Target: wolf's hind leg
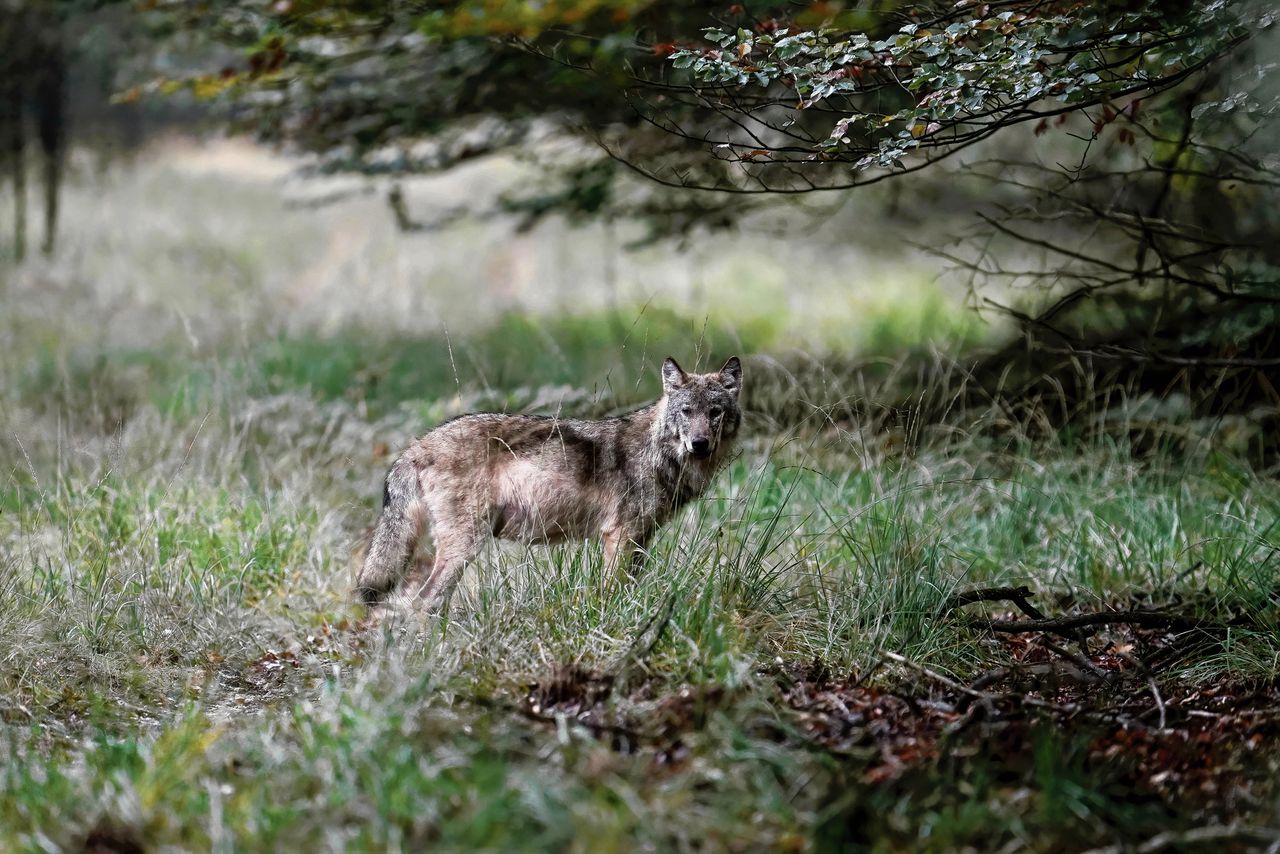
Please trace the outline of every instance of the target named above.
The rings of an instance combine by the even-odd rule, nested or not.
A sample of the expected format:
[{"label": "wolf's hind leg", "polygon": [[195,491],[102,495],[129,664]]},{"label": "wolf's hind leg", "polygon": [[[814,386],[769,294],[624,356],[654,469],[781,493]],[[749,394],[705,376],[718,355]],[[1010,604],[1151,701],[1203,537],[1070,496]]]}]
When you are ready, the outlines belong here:
[{"label": "wolf's hind leg", "polygon": [[444,609],[466,566],[475,556],[479,549],[481,538],[479,530],[469,526],[437,531],[435,564],[429,578],[420,591],[419,596],[430,610]]},{"label": "wolf's hind leg", "polygon": [[364,563],[357,578],[356,593],[364,604],[376,604],[401,583],[409,568],[426,519],[426,508],[416,466],[409,460],[401,458],[393,465],[386,478],[383,505]]}]

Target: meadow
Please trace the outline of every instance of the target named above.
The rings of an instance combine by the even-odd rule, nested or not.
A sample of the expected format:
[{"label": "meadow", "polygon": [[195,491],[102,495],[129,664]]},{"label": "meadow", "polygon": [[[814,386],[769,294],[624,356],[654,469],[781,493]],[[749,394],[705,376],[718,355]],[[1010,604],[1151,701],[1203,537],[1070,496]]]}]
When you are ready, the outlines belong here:
[{"label": "meadow", "polygon": [[[504,220],[470,219],[427,233],[397,234],[384,201],[349,184],[294,184],[286,164],[230,142],[209,150],[174,142],[107,169],[80,162],[68,192],[64,247],[52,261],[0,262],[0,848],[8,850],[984,850],[1171,850],[1212,842],[1241,850],[1279,844],[1280,484],[1248,451],[1256,440],[1246,421],[1196,421],[1174,402],[1117,398],[1082,429],[1054,430],[1049,413],[999,402],[953,407],[928,423],[891,404],[903,394],[949,399],[954,386],[913,388],[914,364],[940,365],[1001,332],[976,321],[920,260],[833,240],[821,253],[746,230],[689,248],[618,249],[616,235],[549,224],[519,235]],[[662,531],[642,578],[626,585],[604,575],[596,543],[549,549],[486,548],[443,616],[373,624],[352,601],[353,555],[373,520],[386,466],[405,443],[443,418],[477,408],[604,415],[653,399],[664,354],[704,367],[736,351],[744,356],[748,432],[741,453],[707,497]],[[1090,625],[1086,634],[992,630],[1028,595],[1043,616],[1143,611],[1169,619]],[[409,197],[425,207],[481,197],[520,175],[510,164],[414,183]],[[963,590],[1025,586],[1031,592],[959,606]]]}]

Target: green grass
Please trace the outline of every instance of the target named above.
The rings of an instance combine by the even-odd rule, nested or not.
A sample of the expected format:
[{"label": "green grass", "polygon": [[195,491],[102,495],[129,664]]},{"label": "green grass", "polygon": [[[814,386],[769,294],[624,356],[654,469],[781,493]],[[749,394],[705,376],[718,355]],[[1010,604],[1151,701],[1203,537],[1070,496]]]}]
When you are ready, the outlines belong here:
[{"label": "green grass", "polygon": [[[71,846],[106,820],[151,843],[203,848],[442,846],[448,848],[664,848],[689,844],[808,847],[839,836],[889,848],[921,844],[939,851],[994,838],[1036,846],[1124,833],[1137,840],[1183,821],[1160,798],[1115,802],[1128,778],[1087,764],[1084,743],[1045,732],[1007,761],[960,760],[871,787],[860,778],[867,762],[831,757],[802,737],[800,723],[776,698],[777,663],[819,662],[835,672],[864,672],[885,648],[964,680],[1001,661],[985,633],[961,629],[936,615],[949,592],[975,584],[1015,582],[1101,604],[1136,594],[1197,596],[1206,608],[1274,617],[1277,485],[1232,461],[1133,456],[1120,445],[1004,446],[976,437],[925,448],[912,457],[874,452],[854,438],[802,432],[789,440],[757,435],[708,498],[663,532],[645,576],[626,588],[604,578],[595,545],[546,550],[490,549],[477,564],[447,620],[430,620],[407,634],[351,631],[349,547],[372,517],[381,469],[370,445],[412,425],[363,422],[354,402],[243,395],[199,423],[145,408],[100,461],[31,457],[36,477],[14,467],[0,527],[7,557],[0,601],[7,750],[0,785],[5,847]],[[620,674],[610,705],[620,717],[660,715],[665,701],[690,688],[728,693],[677,734],[623,753],[567,718],[560,727],[532,723],[514,712],[526,690],[563,663]],[[1280,670],[1276,633],[1242,629],[1223,645],[1184,663],[1168,678],[1274,680]],[[664,631],[641,661],[628,659],[654,617],[670,610]],[[670,737],[681,741],[679,761],[661,759]],[[271,400],[269,429],[249,415]],[[1010,801],[1012,782],[1034,796]],[[938,776],[964,784],[939,793]]]},{"label": "green grass", "polygon": [[[144,404],[193,417],[219,402],[219,384],[229,382],[254,397],[301,392],[317,400],[359,403],[366,418],[378,419],[404,406],[455,400],[455,404],[503,410],[572,408],[577,413],[639,404],[649,399],[656,367],[667,354],[676,354],[688,370],[711,370],[733,353],[765,353],[787,347],[788,336],[764,311],[754,319],[716,324],[649,303],[638,307],[547,317],[510,312],[479,328],[460,333],[410,336],[361,327],[326,335],[311,332],[266,336],[249,347],[217,349],[204,358],[158,349],[59,348],[57,341],[42,343],[16,378],[18,400],[39,411],[91,418],[105,431],[115,429]],[[937,344],[975,341],[977,327],[934,292],[925,292],[920,300],[887,304],[872,314],[855,350],[870,359]],[[440,411],[427,411],[425,417],[440,417]]]},{"label": "green grass", "polygon": [[488,407],[504,409],[559,402],[537,400],[539,390],[560,386],[567,405],[580,409],[583,398],[608,401],[610,407],[645,400],[655,365],[668,353],[678,353],[702,370],[733,353],[765,350],[777,339],[762,318],[750,327],[714,327],[651,305],[638,312],[615,310],[545,319],[512,312],[470,335],[386,338],[373,330],[328,337],[291,337],[274,339],[246,356],[244,368],[252,394],[269,394],[304,390],[323,400],[363,401],[370,415],[378,417],[407,402],[433,401],[466,393],[482,395]]},{"label": "green grass", "polygon": [[[973,340],[977,329],[926,287],[894,301],[869,290],[805,329],[786,319],[769,262],[713,322],[681,306],[679,293],[611,307],[513,309],[445,331],[371,317],[359,290],[294,326],[289,276],[317,240],[258,193],[175,176],[146,177],[103,202],[140,211],[134,232],[78,223],[85,241],[61,267],[5,269],[8,307],[0,332],[0,850],[74,850],[92,836],[188,850],[587,850],[1084,849],[1232,819],[1274,825],[1274,740],[1228,759],[1249,795],[1231,803],[1164,789],[1132,755],[1099,759],[1115,727],[1080,718],[982,721],[954,736],[924,731],[932,705],[958,702],[940,683],[882,657],[890,651],[961,682],[1011,662],[1011,647],[938,612],[952,591],[985,584],[1028,584],[1045,610],[1166,603],[1240,625],[1176,655],[1153,682],[1168,696],[1213,682],[1267,688],[1280,676],[1276,580],[1280,551],[1280,484],[1213,443],[1134,449],[1123,426],[1091,438],[1030,438],[1016,424],[988,429],[996,414],[959,413],[931,429],[895,427],[894,415],[849,417],[852,376],[825,373],[812,341],[840,342],[841,317],[866,357]],[[746,353],[750,422],[742,453],[708,495],[662,531],[642,578],[626,586],[605,576],[598,545],[487,549],[465,578],[448,616],[366,628],[351,601],[351,550],[373,518],[386,465],[404,443],[445,415],[477,407],[599,414],[647,400],[657,388],[655,364],[667,353],[706,367],[731,352]],[[908,728],[905,742],[848,713],[786,699],[797,682],[816,692],[859,676],[886,702],[903,693],[921,708],[883,724]],[[884,774],[884,750],[909,756],[915,739],[944,747]],[[381,243],[351,263],[394,274]],[[190,184],[208,218],[175,218]],[[1102,630],[1093,651],[1135,643],[1123,630]],[[815,722],[849,727],[836,747],[815,734]],[[167,288],[181,290],[181,313],[154,309]],[[737,257],[724,268],[740,279],[754,267]],[[581,681],[611,685],[590,702]],[[88,325],[109,304],[117,324]],[[785,425],[758,414],[789,412]]]}]

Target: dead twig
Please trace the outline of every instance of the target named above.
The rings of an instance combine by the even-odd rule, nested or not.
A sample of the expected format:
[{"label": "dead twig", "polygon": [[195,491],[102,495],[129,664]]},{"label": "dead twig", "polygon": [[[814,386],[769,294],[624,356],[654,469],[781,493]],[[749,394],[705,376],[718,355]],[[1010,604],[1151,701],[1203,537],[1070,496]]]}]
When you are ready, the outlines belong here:
[{"label": "dead twig", "polygon": [[1031,619],[1044,619],[1044,615],[1029,602],[1032,592],[1027,586],[1003,587],[977,588],[959,592],[951,595],[944,604],[942,610],[944,614],[971,604],[986,601],[1011,601]]},{"label": "dead twig", "polygon": [[591,732],[594,737],[599,738],[606,735],[634,746],[644,743],[645,739],[642,733],[630,727],[597,721],[583,715],[557,711],[553,710],[549,712],[535,711],[524,704],[512,702],[501,698],[471,696],[458,698],[477,707],[517,715],[533,722],[558,728],[564,724],[579,726]]}]

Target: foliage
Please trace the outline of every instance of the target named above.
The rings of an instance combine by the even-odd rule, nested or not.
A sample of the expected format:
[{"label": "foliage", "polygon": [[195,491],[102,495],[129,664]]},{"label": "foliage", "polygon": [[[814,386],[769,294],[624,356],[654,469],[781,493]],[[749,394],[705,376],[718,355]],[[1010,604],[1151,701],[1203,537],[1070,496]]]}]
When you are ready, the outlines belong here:
[{"label": "foliage", "polygon": [[[653,165],[668,179],[693,164],[648,132],[654,125],[688,141],[717,144],[720,158],[744,164],[846,161],[862,167],[896,165],[912,150],[950,152],[973,144],[1004,128],[1106,104],[1113,115],[1135,116],[1140,101],[1167,91],[1232,56],[1274,18],[1267,9],[1244,3],[1045,4],[1018,2],[924,5],[853,15],[751,3],[728,7],[635,0],[390,5],[360,2],[225,1],[208,4],[154,4],[151,21],[183,38],[221,42],[235,49],[222,68],[152,83],[168,91],[185,86],[203,97],[226,96],[238,103],[241,119],[269,138],[286,139],[322,154],[325,168],[393,172],[434,169],[504,147],[523,146],[552,127],[597,135],[614,128],[610,141],[622,156]],[[1225,108],[1250,113],[1271,108],[1231,92]],[[787,189],[757,169],[750,173],[761,191]],[[711,49],[685,46],[699,30],[715,44]],[[720,169],[708,186],[730,187]],[[796,180],[793,170],[772,170]],[[458,139],[438,138],[447,129]]]},{"label": "foliage", "polygon": [[[927,168],[939,161],[970,150],[963,174],[973,179],[979,220],[951,245],[927,248],[967,275],[976,305],[1014,316],[1027,339],[996,354],[978,373],[980,388],[1011,381],[1029,397],[1071,386],[1082,398],[1111,380],[1078,382],[1081,372],[1115,378],[1122,373],[1153,391],[1183,382],[1198,409],[1217,411],[1275,405],[1275,396],[1254,372],[1280,364],[1276,338],[1265,321],[1280,302],[1276,183],[1269,158],[1280,98],[1267,80],[1275,13],[1267,4],[1217,2],[1068,4],[965,2],[908,13],[909,22],[888,34],[774,26],[705,31],[713,48],[686,48],[673,54],[672,65],[693,75],[698,103],[724,119],[720,133],[697,132],[735,172],[705,186],[758,194],[855,187]],[[1005,141],[992,138],[1033,122],[1034,144],[1025,133]],[[688,186],[698,184],[659,170],[651,177]]]},{"label": "foliage", "polygon": [[345,0],[314,2],[223,2],[193,6],[185,3],[155,3],[146,20],[179,43],[221,43],[234,49],[220,68],[200,70],[199,63],[148,84],[165,92],[186,88],[203,98],[221,97],[237,103],[237,121],[271,139],[284,139],[321,154],[323,169],[394,173],[434,170],[500,149],[524,146],[554,129],[605,127],[614,122],[639,123],[622,94],[637,67],[661,66],[663,58],[639,44],[645,32],[688,30],[703,23],[708,6],[637,0],[580,0],[546,3],[504,2],[389,4]]},{"label": "foliage", "polygon": [[[886,37],[835,30],[739,29],[734,34],[711,28],[704,33],[716,48],[679,50],[671,56],[674,68],[689,68],[707,100],[728,90],[729,110],[747,115],[747,138],[719,143],[726,156],[740,160],[848,160],[857,168],[899,166],[909,152],[935,150],[950,154],[1015,124],[1040,121],[1105,104],[1132,118],[1141,100],[1160,94],[1231,54],[1256,27],[1269,25],[1271,14],[1224,3],[1173,5],[1163,3],[1103,4],[984,3],[963,1],[948,11],[911,10],[912,21]],[[777,94],[743,95],[740,90],[756,86],[768,90],[774,83],[795,94],[798,109],[838,116],[825,138],[804,137],[793,131],[795,119],[780,122],[765,110],[786,104]],[[770,131],[780,142],[765,139]]]}]

